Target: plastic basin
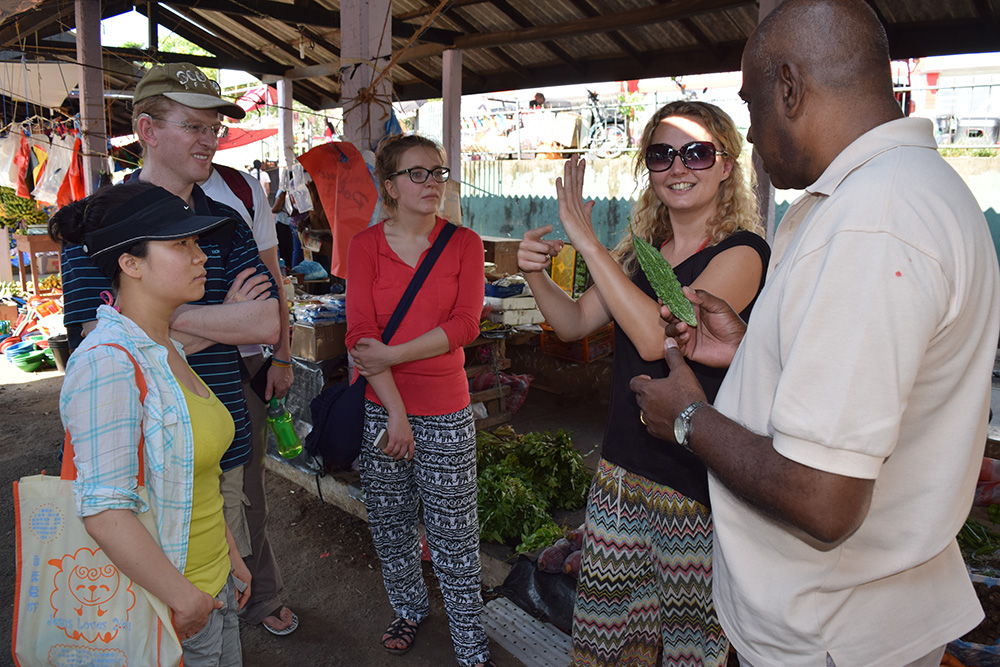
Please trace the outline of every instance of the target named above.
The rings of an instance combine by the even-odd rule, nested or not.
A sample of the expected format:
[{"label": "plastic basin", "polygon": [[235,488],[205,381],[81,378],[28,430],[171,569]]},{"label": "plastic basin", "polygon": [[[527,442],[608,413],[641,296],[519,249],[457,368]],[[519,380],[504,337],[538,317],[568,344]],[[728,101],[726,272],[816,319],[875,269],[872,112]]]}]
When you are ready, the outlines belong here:
[{"label": "plastic basin", "polygon": [[10,336],[3,340],[0,344],[0,352],[5,353],[7,349],[8,349],[14,345],[21,342],[20,336]]},{"label": "plastic basin", "polygon": [[35,346],[35,341],[28,341],[18,342],[11,346],[7,347],[4,353],[9,360],[16,356],[34,350]]},{"label": "plastic basin", "polygon": [[14,365],[21,370],[27,372],[32,372],[38,369],[44,361],[45,352],[40,350],[16,356],[14,360]]}]

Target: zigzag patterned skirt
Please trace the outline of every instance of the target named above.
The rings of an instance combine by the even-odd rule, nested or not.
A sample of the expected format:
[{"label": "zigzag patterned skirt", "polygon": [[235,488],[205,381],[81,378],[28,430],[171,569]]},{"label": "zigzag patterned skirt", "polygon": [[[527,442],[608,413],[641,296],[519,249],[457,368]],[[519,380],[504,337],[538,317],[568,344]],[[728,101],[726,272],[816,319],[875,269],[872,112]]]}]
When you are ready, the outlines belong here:
[{"label": "zigzag patterned skirt", "polygon": [[580,667],[629,666],[718,667],[726,663],[728,645],[712,604],[712,522],[708,508],[669,488],[601,459],[589,495],[581,567],[572,630],[573,665]]}]

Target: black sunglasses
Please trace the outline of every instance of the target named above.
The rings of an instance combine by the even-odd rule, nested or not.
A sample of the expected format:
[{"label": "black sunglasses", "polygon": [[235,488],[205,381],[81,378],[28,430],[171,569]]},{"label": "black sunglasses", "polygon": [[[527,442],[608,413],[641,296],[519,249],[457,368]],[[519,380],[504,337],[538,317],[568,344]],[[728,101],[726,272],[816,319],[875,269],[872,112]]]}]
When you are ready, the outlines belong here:
[{"label": "black sunglasses", "polygon": [[438,183],[444,183],[448,181],[450,177],[450,168],[438,167],[433,170],[421,167],[412,167],[414,168],[404,169],[390,174],[388,178],[390,178],[407,173],[411,181],[416,184],[424,184],[430,175]]},{"label": "black sunglasses", "polygon": [[712,167],[716,162],[716,155],[728,156],[727,151],[719,151],[711,141],[697,141],[688,143],[677,149],[667,144],[653,144],[648,147],[645,153],[645,166],[651,172],[661,172],[669,170],[674,162],[674,158],[679,155],[684,166],[692,170],[703,170]]}]

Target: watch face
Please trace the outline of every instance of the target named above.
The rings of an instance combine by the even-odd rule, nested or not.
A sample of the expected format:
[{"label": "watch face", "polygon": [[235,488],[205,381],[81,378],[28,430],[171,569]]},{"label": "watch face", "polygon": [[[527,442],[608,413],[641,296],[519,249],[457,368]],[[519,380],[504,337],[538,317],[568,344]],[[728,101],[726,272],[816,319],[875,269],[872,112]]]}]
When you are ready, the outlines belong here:
[{"label": "watch face", "polygon": [[677,443],[683,445],[686,440],[687,434],[684,421],[682,417],[678,416],[675,420],[674,427],[674,436]]}]

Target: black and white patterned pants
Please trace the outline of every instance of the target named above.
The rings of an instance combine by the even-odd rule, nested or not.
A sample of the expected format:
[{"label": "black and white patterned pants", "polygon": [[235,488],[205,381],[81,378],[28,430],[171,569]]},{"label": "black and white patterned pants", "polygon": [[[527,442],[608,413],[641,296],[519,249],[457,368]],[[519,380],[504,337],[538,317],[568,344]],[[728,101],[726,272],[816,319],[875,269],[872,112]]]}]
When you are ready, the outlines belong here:
[{"label": "black and white patterned pants", "polygon": [[414,435],[415,453],[412,460],[394,460],[373,445],[374,436],[387,425],[387,413],[383,407],[366,400],[364,438],[361,456],[361,478],[374,546],[381,562],[384,581],[390,602],[397,616],[419,623],[427,617],[429,608],[427,588],[422,576],[417,525],[419,506],[423,506],[423,519],[432,563],[440,585],[458,662],[464,666],[487,662],[490,657],[487,638],[480,619],[482,609],[480,547],[477,507],[476,449],[474,420],[470,408],[446,415],[408,417]]}]

